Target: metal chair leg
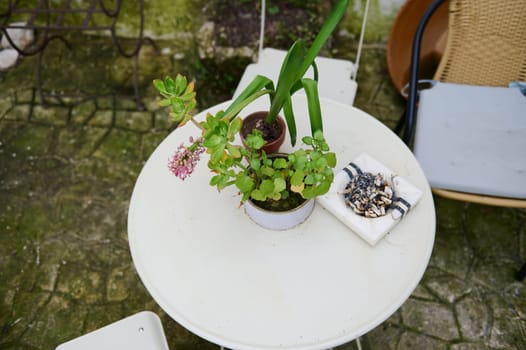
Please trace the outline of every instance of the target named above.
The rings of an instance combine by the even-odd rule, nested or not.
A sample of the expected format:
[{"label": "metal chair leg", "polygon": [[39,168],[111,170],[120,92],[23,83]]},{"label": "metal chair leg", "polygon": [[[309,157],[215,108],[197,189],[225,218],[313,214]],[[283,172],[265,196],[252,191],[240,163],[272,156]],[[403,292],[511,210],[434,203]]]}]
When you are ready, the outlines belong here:
[{"label": "metal chair leg", "polygon": [[405,125],[406,119],[406,111],[405,109],[397,122],[397,123],[394,129],[393,130],[395,134],[400,135]]},{"label": "metal chair leg", "polygon": [[517,272],[516,276],[517,280],[522,281],[526,276],[526,261],[518,272]]},{"label": "metal chair leg", "polygon": [[360,338],[359,336],[357,339],[356,337],[356,342],[358,350],[362,350]]}]

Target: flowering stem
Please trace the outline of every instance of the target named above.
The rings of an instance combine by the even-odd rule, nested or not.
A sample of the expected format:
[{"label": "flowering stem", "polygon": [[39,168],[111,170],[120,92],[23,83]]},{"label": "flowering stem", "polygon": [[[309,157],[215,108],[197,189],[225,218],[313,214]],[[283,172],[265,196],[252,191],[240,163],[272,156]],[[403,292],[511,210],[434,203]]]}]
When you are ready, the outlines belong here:
[{"label": "flowering stem", "polygon": [[190,119],[193,124],[201,130],[205,130],[204,129],[199,122],[196,121],[193,116]]},{"label": "flowering stem", "polygon": [[186,146],[182,142],[173,156],[169,161],[168,167],[171,172],[182,180],[191,175],[200,159],[200,155],[206,150],[202,145],[202,139],[194,140],[191,136],[188,140],[191,142],[191,146]]}]

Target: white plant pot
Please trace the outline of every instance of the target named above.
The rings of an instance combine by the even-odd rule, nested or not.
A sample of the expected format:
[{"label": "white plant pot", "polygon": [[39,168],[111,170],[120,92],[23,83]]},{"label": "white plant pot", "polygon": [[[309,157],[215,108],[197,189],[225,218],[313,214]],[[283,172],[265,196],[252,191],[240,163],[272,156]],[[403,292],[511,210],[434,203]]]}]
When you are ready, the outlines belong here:
[{"label": "white plant pot", "polygon": [[310,215],[314,209],[315,201],[314,199],[308,199],[299,206],[291,210],[280,212],[265,210],[255,205],[251,200],[247,200],[244,204],[246,214],[257,224],[265,228],[273,230],[286,230],[294,227],[305,221]]}]

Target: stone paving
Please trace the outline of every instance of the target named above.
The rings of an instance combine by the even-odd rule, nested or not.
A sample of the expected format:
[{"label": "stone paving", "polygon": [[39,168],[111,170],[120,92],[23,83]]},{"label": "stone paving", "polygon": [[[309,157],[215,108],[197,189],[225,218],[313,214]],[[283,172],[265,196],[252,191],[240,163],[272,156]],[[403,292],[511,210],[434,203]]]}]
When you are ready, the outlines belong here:
[{"label": "stone paving", "polygon": [[[88,100],[66,106],[43,106],[34,88],[33,58],[27,58],[12,70],[0,75],[0,349],[53,349],[60,343],[142,310],[152,310],[162,318],[170,349],[214,349],[218,347],[190,333],[168,317],[148,294],[134,269],[128,248],[126,222],[129,199],[137,176],[146,159],[172,128],[165,111],[156,106],[153,89],[144,83],[142,93],[146,109],[138,110],[133,102],[110,99]],[[526,211],[477,205],[435,197],[437,224],[436,241],[430,263],[420,284],[404,305],[387,320],[362,338],[363,349],[429,349],[473,350],[484,349],[526,349],[526,283],[514,280],[514,273],[526,259]],[[392,128],[403,109],[403,101],[394,90],[387,74],[384,33],[366,43],[358,78],[359,88],[356,104]],[[202,108],[228,98],[243,67],[232,67],[232,61],[207,59],[216,69],[197,67],[193,73],[202,89],[206,90],[199,103]],[[168,54],[143,58],[141,72],[143,80],[187,69],[186,63],[169,57],[173,52],[173,43],[159,42]],[[352,58],[343,45],[335,41],[332,49],[342,57]],[[336,349],[356,349],[355,343],[349,343]],[[217,83],[217,79],[229,82],[223,85]]]}]

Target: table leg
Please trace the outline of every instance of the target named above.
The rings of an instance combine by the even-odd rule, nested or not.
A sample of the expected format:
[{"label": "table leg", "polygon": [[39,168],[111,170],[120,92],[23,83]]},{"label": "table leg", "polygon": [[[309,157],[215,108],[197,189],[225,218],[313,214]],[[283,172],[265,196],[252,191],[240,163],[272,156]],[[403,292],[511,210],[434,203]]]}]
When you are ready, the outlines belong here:
[{"label": "table leg", "polygon": [[520,270],[520,271],[517,272],[516,276],[517,280],[522,281],[526,276],[526,262],[525,262]]}]

